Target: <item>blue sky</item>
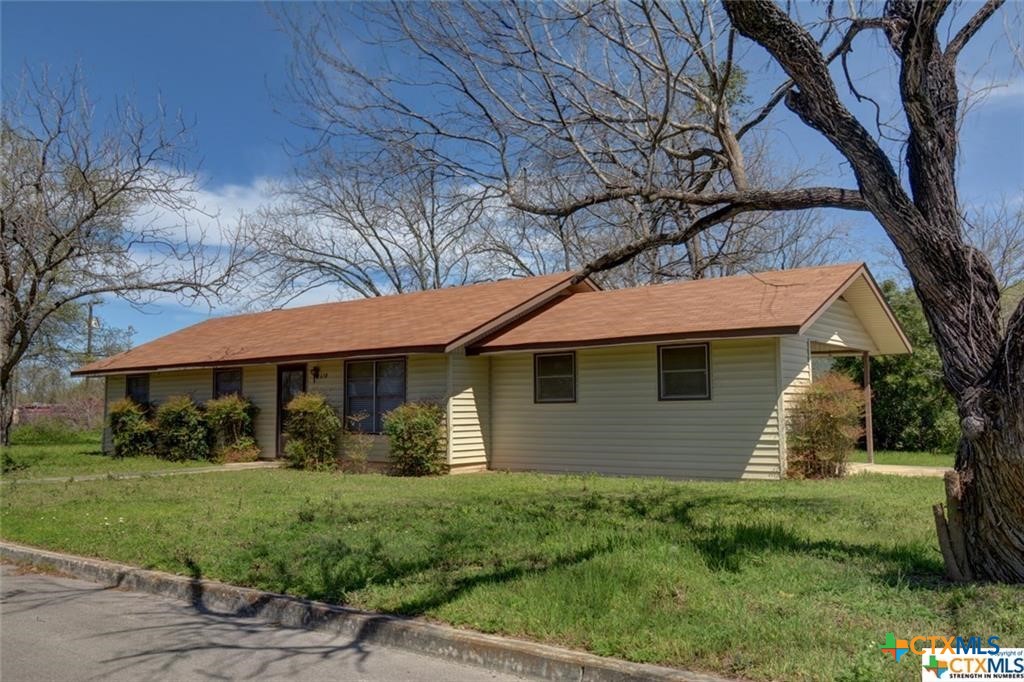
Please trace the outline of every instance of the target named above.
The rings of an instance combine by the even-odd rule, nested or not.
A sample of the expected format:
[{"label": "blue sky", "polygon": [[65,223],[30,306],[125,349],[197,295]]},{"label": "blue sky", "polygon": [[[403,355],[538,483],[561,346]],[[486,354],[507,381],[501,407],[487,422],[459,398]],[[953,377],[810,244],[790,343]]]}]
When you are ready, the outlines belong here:
[{"label": "blue sky", "polygon": [[[284,176],[293,163],[283,143],[302,140],[302,132],[290,122],[286,102],[278,96],[286,82],[291,46],[261,2],[72,2],[5,2],[0,3],[0,55],[5,92],[15,83],[24,65],[35,69],[45,63],[58,72],[80,63],[91,95],[101,108],[117,97],[129,96],[142,107],[155,106],[158,98],[193,121],[204,201],[228,220],[240,209],[253,209],[261,199],[266,180]],[[987,61],[986,77],[1008,83],[974,111],[964,128],[961,179],[962,201],[966,204],[992,202],[1002,196],[1020,196],[1024,181],[1024,81],[1012,68],[1006,47],[990,53],[992,45],[1004,45],[1002,20],[989,25],[963,60],[968,72]],[[851,182],[843,165],[827,143],[784,110],[773,115],[781,164],[821,164],[824,175],[815,182]],[[145,314],[119,302],[104,304],[100,313],[110,324],[135,327],[137,344],[207,317],[211,311],[171,305],[152,306]],[[859,43],[853,62],[857,72],[870,82],[888,84],[892,76],[884,66],[886,48],[870,39]],[[848,214],[841,218],[853,227],[863,258],[882,268],[878,254],[885,237],[872,219]],[[769,88],[779,81],[776,73],[754,71],[749,75],[755,87]]]}]

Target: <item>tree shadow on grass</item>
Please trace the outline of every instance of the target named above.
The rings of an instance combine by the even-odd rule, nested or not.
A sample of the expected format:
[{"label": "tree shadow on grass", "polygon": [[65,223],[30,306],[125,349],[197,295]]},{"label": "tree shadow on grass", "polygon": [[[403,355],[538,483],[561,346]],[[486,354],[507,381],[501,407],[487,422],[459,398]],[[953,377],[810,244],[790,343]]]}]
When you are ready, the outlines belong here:
[{"label": "tree shadow on grass", "polygon": [[831,539],[813,540],[802,537],[779,523],[743,523],[734,525],[703,529],[692,544],[702,556],[707,566],[714,571],[738,572],[755,557],[770,554],[800,554],[844,563],[853,560],[868,560],[872,565],[884,567],[882,571],[871,574],[887,584],[901,582],[917,588],[934,589],[945,585],[941,579],[942,566],[938,558],[929,558],[913,547],[904,545],[888,546],[877,543],[860,544]]}]

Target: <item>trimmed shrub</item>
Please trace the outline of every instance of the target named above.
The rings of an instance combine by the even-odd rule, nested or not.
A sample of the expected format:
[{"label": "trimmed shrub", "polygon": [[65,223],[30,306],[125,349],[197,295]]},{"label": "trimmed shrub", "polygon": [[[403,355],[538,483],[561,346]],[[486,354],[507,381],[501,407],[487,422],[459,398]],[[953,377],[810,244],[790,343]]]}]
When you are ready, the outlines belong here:
[{"label": "trimmed shrub", "polygon": [[182,461],[191,459],[204,460],[210,458],[209,434],[206,422],[200,407],[187,394],[171,397],[157,408],[154,417],[154,425],[156,433],[157,456],[172,461]]},{"label": "trimmed shrub", "polygon": [[339,437],[342,431],[342,423],[322,394],[314,393],[301,393],[292,399],[285,408],[286,412],[286,420],[283,431],[286,437],[285,455],[292,467],[310,470],[333,470],[339,466]]},{"label": "trimmed shrub", "polygon": [[[260,455],[254,436],[254,422],[259,410],[249,399],[234,394],[209,400],[204,404],[206,421],[210,435],[212,450],[215,458],[227,461],[252,461]],[[254,449],[256,457],[248,458]],[[232,452],[229,458],[228,451]]]},{"label": "trimmed shrub", "polygon": [[445,412],[439,405],[431,403],[420,403],[412,402],[403,404],[386,414],[384,418],[384,432],[388,436],[390,448],[390,463],[393,474],[404,476],[420,476],[441,474],[447,472],[446,453]]},{"label": "trimmed shrub", "polygon": [[791,410],[788,427],[788,476],[795,478],[814,478],[839,477],[845,474],[848,460],[863,432],[861,422],[864,412],[863,390],[843,374],[829,373],[814,382],[799,397]]},{"label": "trimmed shrub", "polygon": [[114,457],[132,457],[141,455],[152,454],[154,449],[154,430],[147,417],[145,408],[129,399],[125,398],[111,404],[108,410],[108,423],[111,430]]}]

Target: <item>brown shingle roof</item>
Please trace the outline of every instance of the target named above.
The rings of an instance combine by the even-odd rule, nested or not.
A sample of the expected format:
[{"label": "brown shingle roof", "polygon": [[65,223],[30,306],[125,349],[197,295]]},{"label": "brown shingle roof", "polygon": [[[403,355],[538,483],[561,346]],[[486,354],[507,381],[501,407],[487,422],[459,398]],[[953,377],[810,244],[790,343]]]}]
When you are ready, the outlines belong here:
[{"label": "brown shingle roof", "polygon": [[78,375],[176,367],[203,366],[375,353],[440,352],[449,343],[472,332],[511,310],[532,300],[542,300],[570,284],[571,272],[552,275],[510,280],[407,294],[316,305],[211,319],[151,341],[125,352],[87,365],[73,372]]},{"label": "brown shingle roof", "polygon": [[795,333],[847,283],[863,269],[863,263],[797,269],[616,290],[579,293],[555,301],[514,326],[508,327],[474,345],[472,352],[596,345],[630,341],[786,334]]}]

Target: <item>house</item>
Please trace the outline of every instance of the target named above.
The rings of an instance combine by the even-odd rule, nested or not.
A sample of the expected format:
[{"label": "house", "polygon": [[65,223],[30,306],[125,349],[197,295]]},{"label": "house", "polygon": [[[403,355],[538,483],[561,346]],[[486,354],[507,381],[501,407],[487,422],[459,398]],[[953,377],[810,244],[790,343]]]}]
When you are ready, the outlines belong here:
[{"label": "house", "polygon": [[[786,413],[795,395],[810,382],[814,355],[910,353],[910,345],[863,263],[791,270],[607,291],[567,273],[211,319],[76,370],[76,376],[105,376],[107,403],[126,396],[158,403],[172,395],[189,393],[198,402],[219,394],[241,392],[260,408],[255,434],[265,458],[279,456],[281,408],[298,391],[322,392],[341,415],[364,414],[363,430],[379,434],[383,414],[404,401],[436,401],[447,407],[448,459],[454,472],[486,469],[591,472],[688,478],[781,478],[786,468]],[[377,436],[370,460],[384,461],[388,452],[385,438]]]}]

